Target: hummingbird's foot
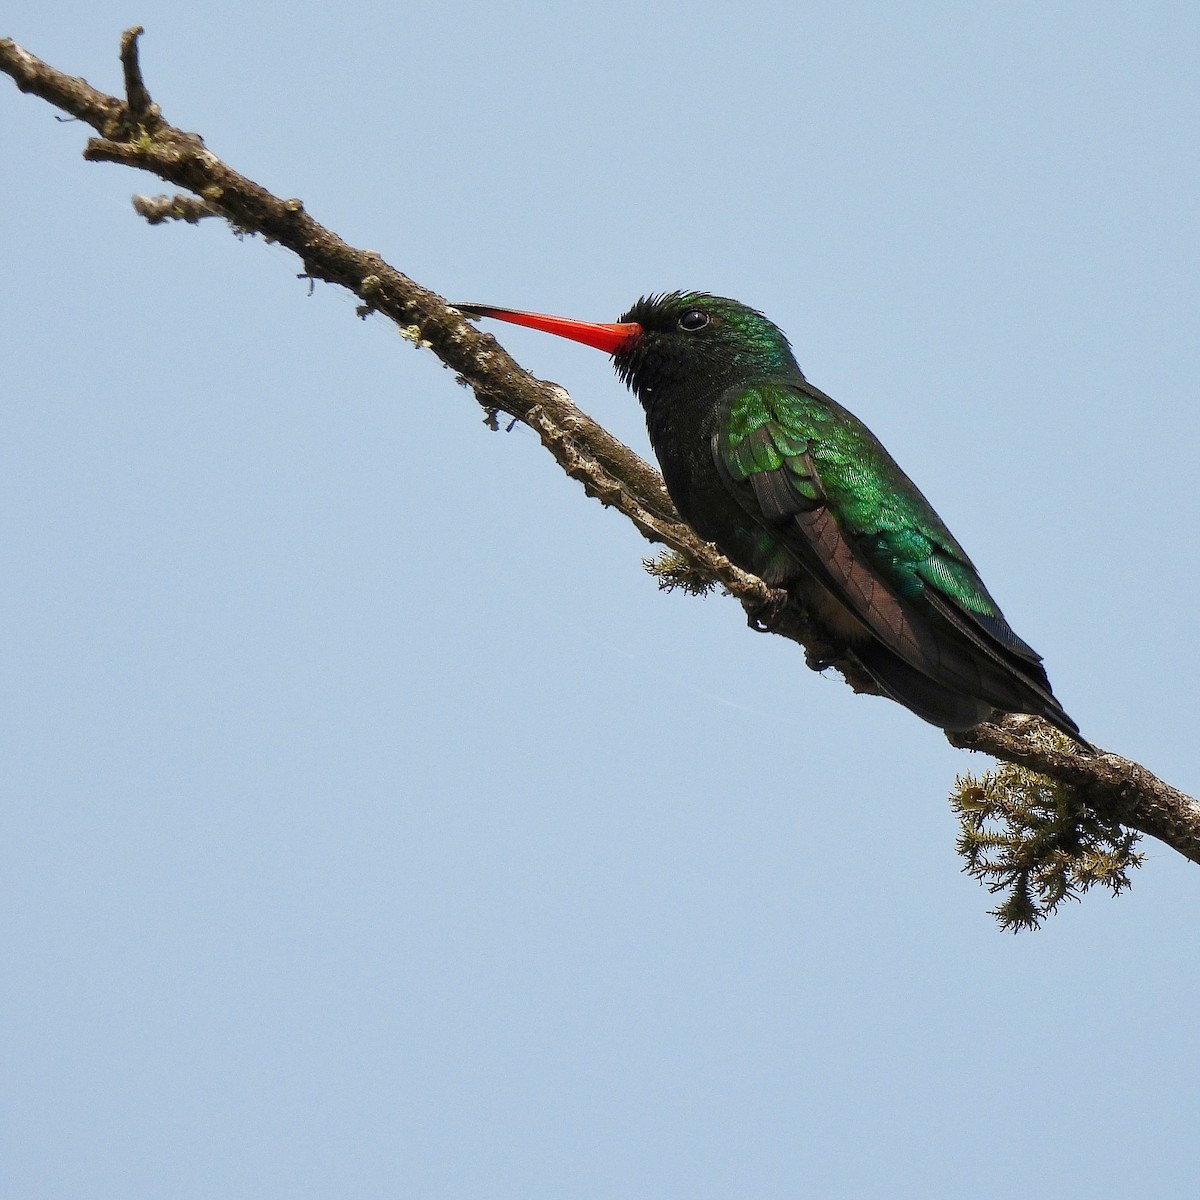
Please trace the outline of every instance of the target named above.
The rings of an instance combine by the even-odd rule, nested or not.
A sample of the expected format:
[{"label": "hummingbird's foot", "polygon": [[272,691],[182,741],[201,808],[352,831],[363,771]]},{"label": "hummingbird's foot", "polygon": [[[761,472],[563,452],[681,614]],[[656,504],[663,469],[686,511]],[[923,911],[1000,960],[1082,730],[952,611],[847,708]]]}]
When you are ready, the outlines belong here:
[{"label": "hummingbird's foot", "polygon": [[789,606],[790,595],[781,589],[772,589],[769,598],[757,603],[743,601],[747,616],[747,625],[756,632],[767,633],[774,632],[778,629]]}]

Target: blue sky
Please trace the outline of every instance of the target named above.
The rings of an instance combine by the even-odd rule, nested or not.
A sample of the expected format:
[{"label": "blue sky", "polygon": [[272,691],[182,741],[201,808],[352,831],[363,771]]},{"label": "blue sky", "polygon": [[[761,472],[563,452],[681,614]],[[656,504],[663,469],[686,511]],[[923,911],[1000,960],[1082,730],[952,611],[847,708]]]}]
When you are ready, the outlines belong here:
[{"label": "blue sky", "polygon": [[[1196,869],[1154,842],[1131,894],[1072,905],[1037,935],[1000,935],[954,853],[948,786],[971,762],[904,710],[807,672],[794,647],[748,633],[735,603],[660,595],[638,564],[648,545],[561,475],[525,429],[493,435],[450,374],[327,286],[309,294],[287,252],[206,226],[147,229],[127,201],[157,182],[79,159],[86,130],[0,84],[5,183],[0,329],[8,401],[0,407],[0,752],[4,765],[0,1008],[7,1191],[23,1197],[954,1197],[1187,1195],[1197,1187]],[[1085,733],[1195,794],[1194,482],[1198,202],[1195,5],[458,4],[452,7],[96,3],[11,13],[3,32],[56,65],[116,91],[119,31],[141,21],[146,82],[166,113],[239,169],[446,296],[610,321],[643,292],[693,286],[744,298],[788,329],[807,375],[869,423],[954,529]],[[639,409],[596,352],[514,328],[504,344],[625,440],[645,450]]]}]

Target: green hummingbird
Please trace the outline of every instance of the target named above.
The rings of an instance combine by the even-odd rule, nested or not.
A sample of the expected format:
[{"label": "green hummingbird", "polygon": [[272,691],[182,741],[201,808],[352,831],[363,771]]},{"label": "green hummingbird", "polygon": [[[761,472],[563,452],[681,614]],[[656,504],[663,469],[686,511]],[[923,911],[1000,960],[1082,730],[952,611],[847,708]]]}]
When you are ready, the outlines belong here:
[{"label": "green hummingbird", "polygon": [[818,623],[833,645],[851,653],[884,693],[923,719],[948,731],[967,731],[999,712],[1036,714],[1082,744],[1078,727],[1055,698],[1040,656],[1012,630],[970,559],[927,500],[863,422],[805,379],[785,334],[761,313],[735,300],[700,292],[673,292],[640,298],[615,324],[598,324],[490,306],[458,305],[461,311],[546,331],[604,350],[644,408],[649,436],[668,492],[684,521],[739,566],[783,591]]}]

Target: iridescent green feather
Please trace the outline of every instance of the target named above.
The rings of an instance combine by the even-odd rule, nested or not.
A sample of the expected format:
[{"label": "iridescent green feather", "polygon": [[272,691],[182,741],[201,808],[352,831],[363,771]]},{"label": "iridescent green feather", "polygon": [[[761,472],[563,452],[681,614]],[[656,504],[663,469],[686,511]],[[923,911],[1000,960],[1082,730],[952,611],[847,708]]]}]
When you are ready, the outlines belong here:
[{"label": "iridescent green feather", "polygon": [[805,502],[824,498],[846,536],[904,596],[917,597],[928,587],[995,628],[1004,641],[1013,636],[969,559],[921,493],[900,470],[886,450],[862,423],[818,390],[788,382],[767,382],[741,391],[729,406],[719,448],[731,477],[742,482],[757,472],[786,470],[788,483]]}]

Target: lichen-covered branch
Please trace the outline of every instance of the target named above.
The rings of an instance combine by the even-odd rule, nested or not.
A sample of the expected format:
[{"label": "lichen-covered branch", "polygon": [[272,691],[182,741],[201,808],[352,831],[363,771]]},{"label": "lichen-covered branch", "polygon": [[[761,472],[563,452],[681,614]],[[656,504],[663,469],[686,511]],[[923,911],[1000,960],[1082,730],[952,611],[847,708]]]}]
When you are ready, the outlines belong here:
[{"label": "lichen-covered branch", "polygon": [[[12,77],[20,91],[33,94],[88,124],[96,132],[83,151],[88,161],[116,163],[149,171],[188,195],[135,200],[139,211],[153,224],[174,218],[192,222],[218,214],[238,231],[257,234],[295,252],[307,278],[341,285],[361,299],[360,314],[376,312],[393,321],[405,337],[430,350],[474,392],[493,429],[501,412],[532,428],[558,464],[593,497],[623,513],[646,538],[667,546],[671,557],[659,560],[653,570],[663,586],[702,590],[706,582],[720,587],[740,600],[753,619],[770,612],[770,631],[805,646],[811,666],[829,666],[833,652],[811,620],[761,580],[739,569],[680,520],[656,470],[576,407],[560,387],[531,377],[488,334],[482,333],[441,297],[413,281],[370,250],[354,248],[309,216],[300,200],[276,197],[213,155],[199,135],[170,126],[149,94],[138,60],[139,26],[124,33],[120,50],[127,96],[112,97],[46,64],[10,39],[0,39],[0,70]],[[954,744],[1042,774],[1064,786],[1104,820],[1155,836],[1195,862],[1200,862],[1200,805],[1137,764],[1110,753],[1090,753],[1061,739],[1035,718],[1011,717],[950,738]],[[856,691],[875,691],[874,685],[850,655],[831,660]]]},{"label": "lichen-covered branch", "polygon": [[[88,140],[83,154],[88,161],[117,163],[149,171],[195,196],[134,202],[153,224],[177,214],[189,221],[213,211],[227,219],[237,231],[258,234],[297,253],[307,278],[338,284],[361,298],[360,314],[376,312],[392,320],[407,338],[435,353],[473,391],[487,414],[504,413],[531,427],[566,473],[580,482],[587,494],[623,512],[647,538],[664,544],[757,613],[778,605],[783,597],[759,579],[739,569],[683,523],[667,495],[658,472],[574,405],[563,388],[533,378],[488,334],[481,332],[442,298],[389,265],[374,251],[354,248],[310,217],[300,200],[276,197],[211,154],[200,136],[169,125],[149,97],[135,56],[140,27],[122,37],[122,61],[134,95],[126,102],[97,91],[81,79],[65,75],[7,39],[0,40],[0,69],[12,76],[19,88],[70,112],[101,134]],[[775,631],[802,643],[820,636],[803,614],[790,611]],[[857,689],[871,691],[875,685],[851,660],[836,664]]]},{"label": "lichen-covered branch", "polygon": [[[977,777],[969,774],[959,776],[949,799],[961,825],[957,848],[965,861],[965,870],[995,894],[1004,893],[1004,898],[993,912],[1002,927],[1013,931],[1036,928],[1066,900],[1075,899],[1096,886],[1105,886],[1116,896],[1130,886],[1130,872],[1141,864],[1145,856],[1134,849],[1139,835],[1129,822],[1120,820],[1112,804],[1087,801],[1085,789],[1009,760]],[[1058,749],[1054,732],[1031,724],[1025,738],[1050,754]]]},{"label": "lichen-covered branch", "polygon": [[1200,803],[1157,777],[1144,766],[1111,752],[1099,750],[1093,755],[1082,754],[1070,743],[1033,717],[1008,716],[996,722],[985,724],[969,732],[946,735],[958,747],[988,754],[1003,761],[1032,770],[1072,787],[1086,804],[1106,818],[1163,841],[1193,862],[1200,863]]}]

